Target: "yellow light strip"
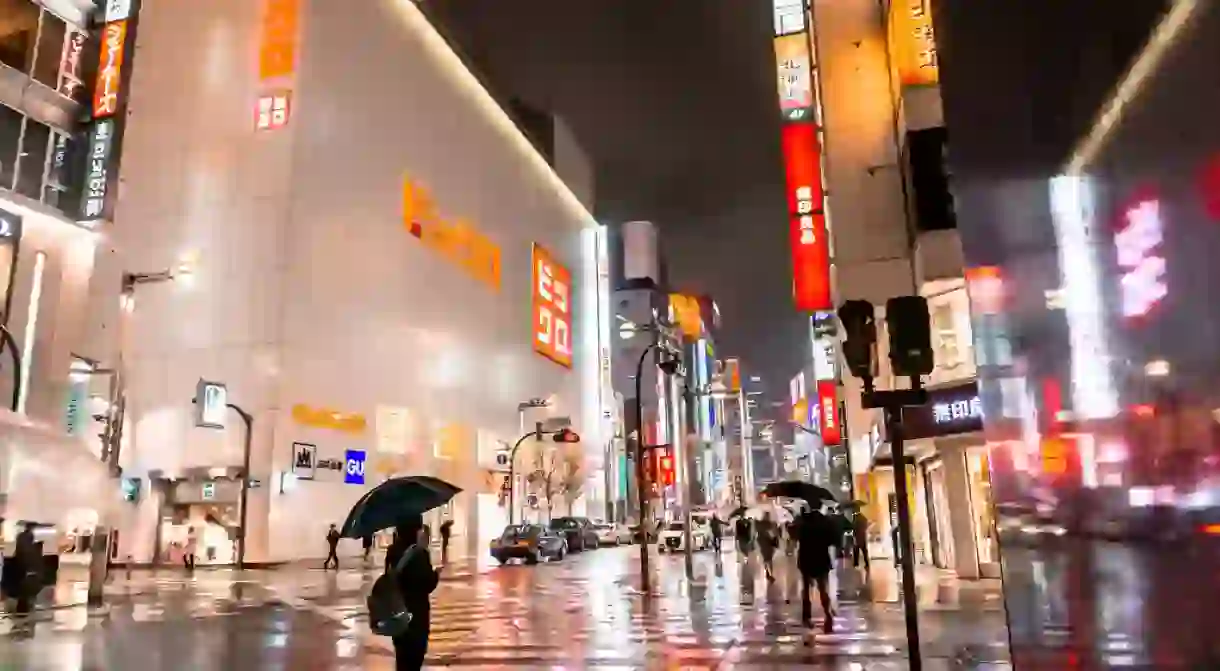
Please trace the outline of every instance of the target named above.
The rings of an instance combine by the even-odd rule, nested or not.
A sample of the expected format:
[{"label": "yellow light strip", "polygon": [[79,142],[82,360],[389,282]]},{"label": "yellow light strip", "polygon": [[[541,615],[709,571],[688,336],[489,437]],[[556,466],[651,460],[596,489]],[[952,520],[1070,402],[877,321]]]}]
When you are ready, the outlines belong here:
[{"label": "yellow light strip", "polygon": [[525,155],[543,179],[550,181],[558,195],[582,229],[596,227],[597,223],[591,213],[553,169],[511,118],[454,51],[412,0],[392,0],[399,8],[409,27],[417,32],[423,39],[425,46],[488,115],[497,129]]},{"label": "yellow light strip", "polygon": [[1095,161],[1124,115],[1127,107],[1140,95],[1146,82],[1159,68],[1170,47],[1176,42],[1195,15],[1201,3],[1197,0],[1177,0],[1158,25],[1136,60],[1124,76],[1085,137],[1075,150],[1064,170],[1065,175],[1077,175],[1082,173]]}]

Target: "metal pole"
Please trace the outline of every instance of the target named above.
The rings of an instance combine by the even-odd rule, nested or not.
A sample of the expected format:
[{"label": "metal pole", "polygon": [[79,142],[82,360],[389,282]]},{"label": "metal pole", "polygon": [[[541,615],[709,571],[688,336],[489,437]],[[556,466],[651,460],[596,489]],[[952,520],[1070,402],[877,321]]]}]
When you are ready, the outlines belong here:
[{"label": "metal pole", "polygon": [[[699,427],[697,422],[700,401],[688,385],[684,385],[684,392],[680,397],[687,406],[687,412],[677,414],[680,424],[675,430],[674,450],[681,448],[681,465],[675,464],[681,478],[678,489],[682,497],[684,562],[684,567],[687,579],[693,579],[693,536],[691,511],[694,489],[692,468],[694,460],[690,436],[698,436]],[[687,427],[680,426],[692,419],[697,420],[690,422],[691,426]],[[673,459],[677,460],[678,455],[676,452]],[[672,381],[668,388],[672,390]]]},{"label": "metal pole", "polygon": [[242,476],[239,499],[239,525],[237,555],[237,566],[239,570],[244,570],[247,545],[248,497],[249,491],[253,417],[236,404],[228,403],[227,407],[235,411],[244,422],[246,430],[244,440]]},{"label": "metal pole", "polygon": [[638,361],[635,382],[637,432],[636,433],[636,470],[637,492],[641,538],[639,546],[639,554],[641,574],[641,590],[646,596],[650,591],[650,577],[648,548],[649,540],[648,498],[646,488],[644,460],[647,456],[643,440],[643,428],[642,375],[643,365],[648,353],[657,346],[656,335],[654,330],[654,342],[647,346],[641,354]]},{"label": "metal pole", "polygon": [[521,444],[528,438],[533,437],[537,440],[541,440],[542,430],[542,423],[538,422],[534,432],[524,433],[515,443],[510,451],[509,476],[510,488],[509,501],[510,525],[515,524],[515,459],[517,451]]},{"label": "metal pole", "polygon": [[913,550],[904,450],[902,432],[902,406],[885,407],[887,427],[891,442],[891,454],[894,464],[894,486],[897,500],[901,567],[901,575],[906,631],[908,643],[909,667],[912,671],[920,671],[922,667],[918,626],[917,601],[914,571]]}]

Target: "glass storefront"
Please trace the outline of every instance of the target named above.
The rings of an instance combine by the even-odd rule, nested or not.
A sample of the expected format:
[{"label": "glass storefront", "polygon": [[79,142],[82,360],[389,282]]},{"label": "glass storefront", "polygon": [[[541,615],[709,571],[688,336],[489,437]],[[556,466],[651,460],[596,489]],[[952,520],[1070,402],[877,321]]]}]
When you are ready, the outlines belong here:
[{"label": "glass storefront", "polygon": [[984,447],[969,449],[966,454],[966,460],[971,506],[971,520],[980,567],[989,564],[996,564],[999,560],[999,548],[995,520],[993,514],[994,510],[988,462]]}]

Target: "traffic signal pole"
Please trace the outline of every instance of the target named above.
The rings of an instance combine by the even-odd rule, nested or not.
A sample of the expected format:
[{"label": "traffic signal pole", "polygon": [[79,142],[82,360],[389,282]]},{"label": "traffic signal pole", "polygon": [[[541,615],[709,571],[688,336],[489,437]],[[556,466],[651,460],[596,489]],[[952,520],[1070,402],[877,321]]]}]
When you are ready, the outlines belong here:
[{"label": "traffic signal pole", "polygon": [[658,338],[655,332],[653,342],[645,347],[638,360],[635,379],[636,411],[636,448],[635,452],[637,491],[641,537],[639,545],[639,556],[641,575],[641,591],[646,597],[650,592],[649,541],[648,496],[647,491],[648,483],[645,476],[645,460],[648,448],[644,447],[642,385],[642,375],[644,363],[649,353],[658,346]]}]

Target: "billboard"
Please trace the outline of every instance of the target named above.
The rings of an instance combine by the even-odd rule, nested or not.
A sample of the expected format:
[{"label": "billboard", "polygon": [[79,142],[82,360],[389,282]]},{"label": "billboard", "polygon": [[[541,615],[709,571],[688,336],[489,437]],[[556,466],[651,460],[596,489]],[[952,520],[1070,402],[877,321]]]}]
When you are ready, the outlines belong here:
[{"label": "billboard", "polygon": [[814,105],[809,34],[802,32],[774,38],[780,108],[783,119],[790,121],[805,121],[812,120]]},{"label": "billboard", "polygon": [[102,30],[98,71],[96,76],[93,97],[93,117],[99,119],[115,115],[120,108],[122,89],[122,78],[128,28],[126,19],[106,23]]},{"label": "billboard", "polygon": [[837,396],[837,383],[833,381],[818,381],[817,385],[819,429],[824,446],[836,446],[842,442],[842,436],[839,411],[839,402]]},{"label": "billboard", "polygon": [[813,312],[834,310],[830,278],[830,249],[824,211],[819,130],[814,123],[805,122],[784,124],[782,131],[782,147],[784,154],[790,216],[790,242],[792,255],[794,299],[798,310]]},{"label": "billboard", "polygon": [[891,0],[888,19],[890,53],[900,82],[903,86],[937,85],[939,81],[938,56],[932,17],[931,0]]},{"label": "billboard", "polygon": [[572,327],[571,276],[569,270],[557,262],[547,250],[535,243],[532,252],[532,304],[533,344],[536,352],[567,368],[572,367]]}]

